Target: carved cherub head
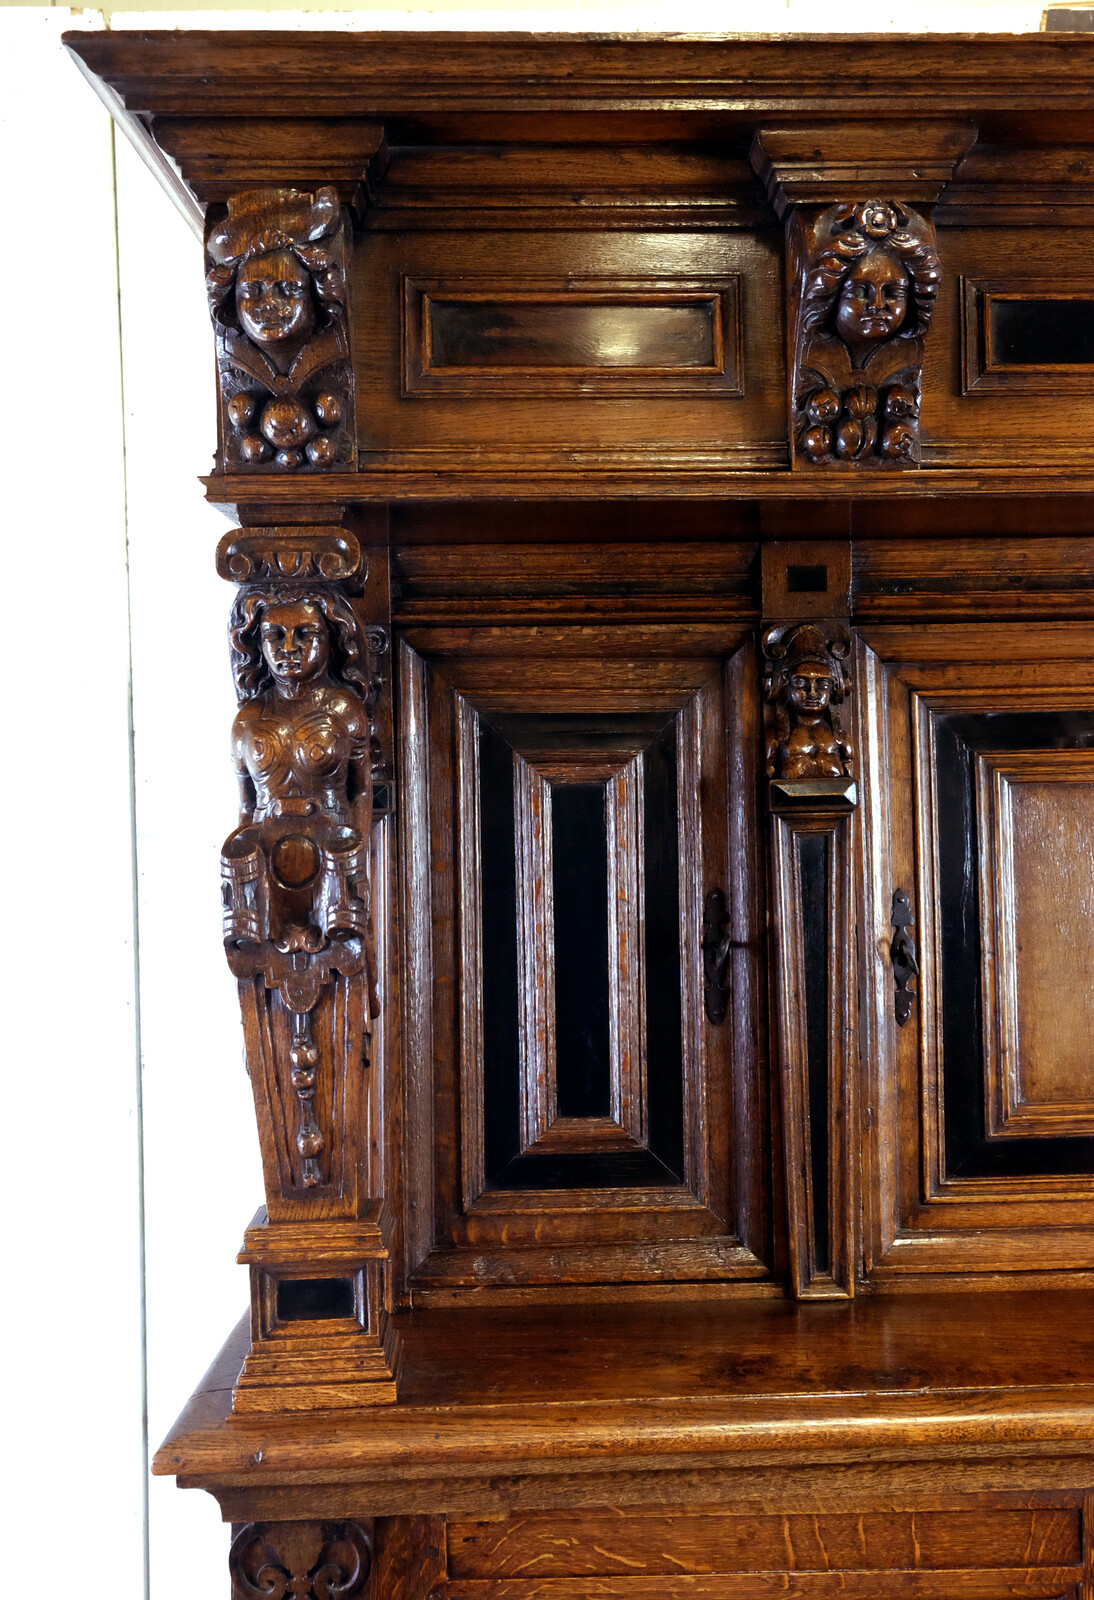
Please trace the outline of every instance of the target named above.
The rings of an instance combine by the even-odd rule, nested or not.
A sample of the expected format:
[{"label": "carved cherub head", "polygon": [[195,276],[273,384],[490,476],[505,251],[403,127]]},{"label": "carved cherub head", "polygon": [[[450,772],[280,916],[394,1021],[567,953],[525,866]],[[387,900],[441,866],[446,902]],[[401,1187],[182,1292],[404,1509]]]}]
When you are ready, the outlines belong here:
[{"label": "carved cherub head", "polygon": [[270,692],[293,693],[301,684],[330,675],[357,692],[367,704],[374,689],[366,650],[354,612],[340,592],[319,586],[286,585],[274,588],[247,587],[241,590],[232,609],[229,632],[233,675],[240,703]]},{"label": "carved cherub head", "polygon": [[802,327],[806,333],[826,333],[843,341],[857,367],[864,365],[875,348],[889,339],[922,336],[930,322],[942,273],[937,253],[929,240],[911,224],[911,215],[900,206],[876,199],[854,206],[837,206],[820,221],[818,255],[805,283],[802,307]]},{"label": "carved cherub head", "polygon": [[207,274],[207,287],[213,319],[238,328],[284,372],[320,323],[328,322],[344,313],[345,290],[342,274],[320,242],[331,237],[339,227],[340,209],[336,191],[327,185],[310,194],[284,189],[246,191],[229,199],[227,215],[211,232],[206,249],[213,263]]}]

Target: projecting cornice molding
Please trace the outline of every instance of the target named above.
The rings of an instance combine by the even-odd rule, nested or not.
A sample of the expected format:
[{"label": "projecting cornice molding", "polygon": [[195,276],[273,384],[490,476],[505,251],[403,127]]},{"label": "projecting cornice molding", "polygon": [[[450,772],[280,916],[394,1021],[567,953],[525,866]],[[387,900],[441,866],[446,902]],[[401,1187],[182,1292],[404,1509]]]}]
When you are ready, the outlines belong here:
[{"label": "projecting cornice molding", "polygon": [[977,138],[977,127],[971,122],[916,121],[822,122],[762,126],[755,132],[751,162],[781,220],[791,206],[825,206],[856,196],[880,194],[915,204],[934,204]]}]

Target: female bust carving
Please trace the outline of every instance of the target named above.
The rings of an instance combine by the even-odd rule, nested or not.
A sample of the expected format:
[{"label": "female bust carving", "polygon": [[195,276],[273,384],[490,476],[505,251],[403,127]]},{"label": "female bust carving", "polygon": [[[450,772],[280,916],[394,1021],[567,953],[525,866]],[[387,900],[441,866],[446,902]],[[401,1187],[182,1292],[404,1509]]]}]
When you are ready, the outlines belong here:
[{"label": "female bust carving", "polygon": [[372,813],[371,684],[356,619],[347,601],[331,588],[287,586],[278,589],[243,589],[234,605],[229,628],[234,679],[241,703],[232,730],[232,755],[240,786],[240,824],[224,845],[225,941],[230,963],[239,975],[264,969],[268,984],[282,986],[291,1009],[310,1007],[331,966],[348,976],[369,964],[368,838]]},{"label": "female bust carving", "polygon": [[315,590],[242,591],[233,609],[230,634],[235,682],[242,702],[232,732],[233,761],[241,784],[241,822],[320,813],[344,822],[353,801],[362,801],[361,812],[371,811],[371,728],[367,699],[370,689],[366,665],[362,661],[356,620],[346,601],[332,591]]},{"label": "female bust carving", "polygon": [[840,727],[835,709],[847,693],[846,672],[841,659],[847,648],[842,640],[827,640],[820,628],[806,624],[781,638],[777,629],[769,632],[763,643],[768,660],[765,694],[774,711],[766,742],[766,775],[786,779],[841,779],[848,776],[852,750]]},{"label": "female bust carving", "polygon": [[213,263],[206,277],[210,306],[219,337],[227,417],[239,434],[238,445],[241,463],[255,466],[271,459],[280,468],[331,465],[339,454],[332,432],[342,420],[344,407],[338,395],[312,382],[326,369],[347,359],[344,278],[323,240],[328,243],[341,227],[337,192],[326,186],[312,195],[290,190],[255,190],[231,197],[226,218],[212,231],[206,248]]}]

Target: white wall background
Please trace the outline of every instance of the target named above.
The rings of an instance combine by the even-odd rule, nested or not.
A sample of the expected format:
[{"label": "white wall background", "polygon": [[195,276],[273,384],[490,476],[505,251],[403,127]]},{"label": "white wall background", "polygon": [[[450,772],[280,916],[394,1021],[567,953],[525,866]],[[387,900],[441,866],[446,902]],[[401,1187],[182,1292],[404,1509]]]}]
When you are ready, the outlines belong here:
[{"label": "white wall background", "polygon": [[[0,158],[5,178],[7,466],[3,491],[6,627],[15,679],[6,696],[4,1046],[8,1215],[3,1328],[20,1339],[5,1359],[8,1475],[3,1536],[8,1573],[36,1574],[42,1595],[74,1586],[86,1600],[214,1600],[227,1594],[227,1535],[213,1499],[147,1477],[146,1463],[246,1304],[245,1271],[233,1263],[243,1230],[263,1196],[234,992],[219,945],[219,846],[236,813],[226,744],[233,707],[224,630],[231,591],[213,574],[212,549],[228,523],[204,501],[197,478],[212,462],[214,374],[198,240],[104,113],[58,43],[65,27],[103,27],[102,13],[8,6],[0,11]],[[502,0],[471,13],[439,0],[427,11],[305,14],[267,6],[187,15],[168,0],[156,12],[110,12],[109,26],[474,27],[839,31],[849,25],[836,0],[564,5],[548,11]],[[944,0],[880,0],[869,28],[1022,31],[1038,27],[1040,5],[947,5]]]}]

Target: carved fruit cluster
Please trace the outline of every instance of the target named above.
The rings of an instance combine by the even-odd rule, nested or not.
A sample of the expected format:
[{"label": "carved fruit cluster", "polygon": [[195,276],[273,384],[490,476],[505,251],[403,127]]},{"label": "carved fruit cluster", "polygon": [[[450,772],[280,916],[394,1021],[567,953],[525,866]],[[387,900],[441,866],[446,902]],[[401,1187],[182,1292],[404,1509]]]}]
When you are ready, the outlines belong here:
[{"label": "carved fruit cluster", "polygon": [[239,434],[239,450],[242,463],[254,465],[270,461],[284,470],[298,469],[306,460],[315,467],[331,466],[337,459],[336,445],[329,430],[335,429],[343,418],[343,403],[334,393],[322,392],[311,398],[310,406],[301,397],[275,397],[267,399],[250,391],[240,390],[228,401],[227,410],[230,421]]},{"label": "carved fruit cluster", "polygon": [[810,460],[817,462],[833,459],[856,461],[872,456],[894,462],[912,461],[916,458],[919,404],[915,392],[904,384],[894,384],[881,394],[870,385],[854,385],[840,394],[827,387],[817,388],[804,401],[801,449]]}]

